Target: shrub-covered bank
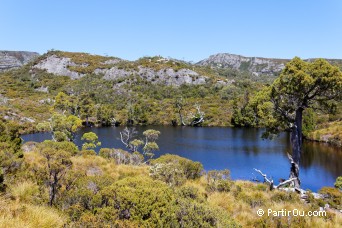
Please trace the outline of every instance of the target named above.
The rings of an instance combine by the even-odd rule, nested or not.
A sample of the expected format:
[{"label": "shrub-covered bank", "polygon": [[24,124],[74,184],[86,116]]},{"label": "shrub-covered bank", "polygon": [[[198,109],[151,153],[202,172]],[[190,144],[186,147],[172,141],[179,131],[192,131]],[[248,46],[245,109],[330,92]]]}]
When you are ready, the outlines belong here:
[{"label": "shrub-covered bank", "polygon": [[[21,152],[20,142],[13,133],[12,137],[1,137],[2,188],[0,214],[0,227],[170,227],[311,227],[338,227],[342,221],[342,214],[335,209],[341,210],[342,198],[340,180],[336,180],[336,188],[324,188],[320,191],[326,198],[316,200],[311,194],[304,202],[297,193],[276,190],[270,191],[268,185],[246,181],[231,181],[228,170],[215,170],[205,173],[201,164],[175,155],[165,155],[145,162],[142,154],[129,152],[118,149],[102,149],[98,156],[91,150],[80,150],[71,142],[62,142],[46,141],[42,143],[25,143]],[[258,216],[256,212],[260,209],[282,210],[317,211],[327,204],[331,205],[324,217],[268,216]],[[7,135],[11,132],[11,128],[5,127]]]}]

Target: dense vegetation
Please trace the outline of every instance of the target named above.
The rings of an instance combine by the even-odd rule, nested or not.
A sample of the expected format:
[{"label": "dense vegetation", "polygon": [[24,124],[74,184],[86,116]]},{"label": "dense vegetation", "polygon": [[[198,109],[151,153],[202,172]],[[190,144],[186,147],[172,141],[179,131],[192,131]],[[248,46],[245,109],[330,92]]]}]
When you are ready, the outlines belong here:
[{"label": "dense vegetation", "polygon": [[[135,75],[124,80],[120,79],[112,81],[103,79],[101,75],[90,73],[78,80],[72,80],[68,77],[57,76],[32,67],[33,63],[18,70],[2,73],[0,77],[3,82],[0,86],[2,97],[6,100],[1,107],[2,116],[9,116],[17,119],[29,127],[31,123],[21,118],[28,117],[39,122],[48,119],[51,114],[51,104],[57,106],[54,101],[67,100],[65,105],[69,112],[80,116],[82,120],[88,119],[92,124],[101,125],[110,125],[114,120],[118,124],[132,123],[139,125],[155,125],[159,124],[170,125],[175,122],[179,122],[176,104],[179,98],[183,98],[183,116],[189,119],[196,110],[195,105],[199,104],[206,117],[203,126],[231,126],[230,119],[233,108],[233,99],[240,103],[246,95],[261,88],[261,82],[253,82],[248,74],[231,73],[227,72],[216,73],[209,68],[198,67],[198,71],[206,75],[213,75],[217,78],[221,76],[236,80],[228,85],[221,85],[214,82],[202,85],[182,85],[178,87],[168,86],[162,83],[157,84],[143,80]],[[140,59],[136,63],[120,62],[120,67],[135,67],[134,64],[141,64],[156,68],[171,66],[176,69],[180,67],[193,68],[183,62],[180,66],[172,64],[164,63],[162,65]],[[83,58],[79,53],[78,58],[72,58],[75,62],[84,61],[93,67],[95,60],[91,61]],[[38,90],[43,87],[48,89],[48,93]],[[47,56],[42,56],[38,61]],[[95,59],[99,57],[90,56]],[[72,54],[62,54],[68,56]]]},{"label": "dense vegetation", "polygon": [[[342,221],[341,215],[333,209],[329,209],[326,216],[318,217],[300,217],[257,216],[256,211],[260,208],[278,210],[285,209],[290,210],[311,211],[316,210],[328,203],[332,208],[341,209],[341,177],[336,180],[336,188],[322,188],[321,193],[325,195],[325,199],[315,199],[312,195],[303,202],[297,193],[275,190],[271,192],[267,185],[245,181],[231,181],[228,170],[216,170],[204,172],[201,164],[175,155],[164,155],[145,164],[144,159],[138,152],[129,152],[118,149],[102,148],[98,156],[89,150],[80,150],[70,141],[46,141],[41,143],[27,142],[20,149],[20,140],[17,135],[19,127],[7,121],[3,126],[7,126],[1,137],[1,168],[6,171],[2,176],[0,219],[0,227],[101,227],[105,226],[126,227],[255,227],[263,226],[272,227],[278,226],[285,227],[337,227]],[[87,135],[83,138],[86,143],[96,143],[96,135]]]}]

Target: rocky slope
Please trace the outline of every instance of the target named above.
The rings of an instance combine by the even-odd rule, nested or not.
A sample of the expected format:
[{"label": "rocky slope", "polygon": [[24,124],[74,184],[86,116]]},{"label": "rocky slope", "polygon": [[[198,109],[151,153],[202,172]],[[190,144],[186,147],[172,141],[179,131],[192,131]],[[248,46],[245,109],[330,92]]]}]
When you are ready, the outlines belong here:
[{"label": "rocky slope", "polygon": [[285,64],[290,60],[282,59],[272,59],[256,57],[244,57],[244,56],[225,53],[221,53],[212,55],[208,58],[201,61],[196,64],[203,66],[209,66],[217,68],[230,68],[241,71],[248,71],[256,75],[264,74],[269,75],[274,75],[279,73],[285,66]]},{"label": "rocky slope", "polygon": [[[204,66],[209,66],[213,68],[229,68],[241,71],[247,71],[255,75],[260,75],[262,74],[271,76],[275,76],[279,74],[285,66],[289,59],[276,59],[272,58],[252,57],[247,57],[239,55],[232,54],[226,53],[221,53],[212,55],[205,59],[197,63],[197,65]],[[342,70],[342,60],[336,59],[327,59],[330,63],[339,66]],[[308,59],[305,61],[312,61],[315,59]]]},{"label": "rocky slope", "polygon": [[21,67],[22,65],[26,64],[34,59],[39,56],[39,54],[35,52],[17,51],[0,51],[0,72],[3,71],[15,68]]},{"label": "rocky slope", "polygon": [[[95,56],[82,53],[77,55],[68,53],[57,52],[55,53],[51,53],[40,59],[32,68],[40,69],[59,76],[68,76],[72,79],[78,79],[82,77],[87,73],[99,75],[103,75],[103,79],[110,80],[124,80],[132,76],[137,76],[153,83],[160,83],[177,86],[184,84],[193,84],[191,85],[205,84],[209,79],[209,77],[201,74],[189,68],[193,67],[189,64],[181,63],[176,60],[172,60],[159,57],[147,57],[134,61],[127,61],[116,58]],[[223,83],[221,79],[219,83]]]}]

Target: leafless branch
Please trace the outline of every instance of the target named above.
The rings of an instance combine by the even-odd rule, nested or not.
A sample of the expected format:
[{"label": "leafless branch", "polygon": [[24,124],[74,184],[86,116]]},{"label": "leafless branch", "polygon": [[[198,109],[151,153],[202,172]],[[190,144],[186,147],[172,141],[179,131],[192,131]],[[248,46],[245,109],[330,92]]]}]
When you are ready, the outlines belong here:
[{"label": "leafless branch", "polygon": [[[270,186],[271,191],[273,189],[279,189],[283,186],[288,184],[296,180],[298,178],[292,178],[284,181],[278,184],[279,185],[274,185],[274,184],[273,180],[268,179],[266,174],[262,173],[262,171],[254,168],[255,171],[259,173],[263,176],[265,182],[267,182]],[[292,161],[293,161],[291,156],[289,155],[290,156]]]}]

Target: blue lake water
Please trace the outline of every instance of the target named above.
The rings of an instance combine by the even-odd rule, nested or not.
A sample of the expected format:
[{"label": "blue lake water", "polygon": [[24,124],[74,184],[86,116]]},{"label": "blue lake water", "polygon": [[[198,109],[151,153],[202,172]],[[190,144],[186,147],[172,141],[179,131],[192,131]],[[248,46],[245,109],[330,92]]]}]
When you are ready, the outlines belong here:
[{"label": "blue lake water", "polygon": [[[158,142],[160,150],[156,152],[156,157],[168,153],[175,154],[192,160],[201,162],[204,166],[205,170],[220,169],[230,169],[232,179],[242,179],[249,180],[257,178],[262,180],[259,174],[254,171],[253,168],[259,169],[274,179],[276,184],[280,178],[288,179],[290,165],[286,154],[291,151],[289,141],[289,135],[285,133],[273,140],[265,140],[261,139],[262,129],[230,128],[221,128],[217,127],[209,128],[175,127],[165,126],[135,127],[139,133],[137,138],[142,138],[142,131],[152,128],[161,132]],[[342,175],[342,152],[341,148],[331,147],[321,143],[305,142],[303,146],[302,158],[300,166],[300,176],[303,189],[309,189],[316,191],[324,186],[333,186],[337,177]],[[119,139],[123,127],[104,127],[102,128],[82,128],[76,135],[75,142],[78,146],[82,145],[81,137],[83,133],[91,131],[97,134],[102,143],[101,147],[126,149]],[[40,142],[47,139],[51,139],[51,135],[47,133],[35,133],[21,136],[26,141],[33,141]]]}]

